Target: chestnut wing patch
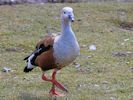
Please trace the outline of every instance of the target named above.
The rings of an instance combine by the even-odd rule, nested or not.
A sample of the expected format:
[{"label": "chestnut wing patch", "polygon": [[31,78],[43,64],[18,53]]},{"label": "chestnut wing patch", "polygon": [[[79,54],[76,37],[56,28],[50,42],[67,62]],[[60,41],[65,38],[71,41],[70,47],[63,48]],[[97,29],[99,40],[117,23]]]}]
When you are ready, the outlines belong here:
[{"label": "chestnut wing patch", "polygon": [[50,48],[48,51],[44,52],[38,56],[37,57],[35,61],[36,64],[44,71],[46,71],[57,67],[55,63],[55,60],[53,56],[53,48]]},{"label": "chestnut wing patch", "polygon": [[42,54],[42,53],[47,51],[53,46],[50,45],[46,46],[43,44],[39,44],[41,45],[37,48],[36,49],[33,53],[23,59],[26,60],[27,60],[28,63],[28,58],[33,54],[34,54],[33,58],[31,60],[31,64],[37,66],[37,64],[35,64],[35,60],[37,57],[38,56]]},{"label": "chestnut wing patch", "polygon": [[53,46],[49,45],[46,47],[45,45],[41,44],[39,48],[34,52],[34,56],[31,60],[31,64],[37,66],[37,64],[35,64],[35,59],[44,52],[48,51],[48,50]]},{"label": "chestnut wing patch", "polygon": [[[47,35],[37,43],[36,48],[34,52],[28,56],[23,59],[28,61],[28,59],[33,53],[34,55],[30,61],[31,64],[35,66],[39,66],[42,65],[40,66],[44,65],[48,64],[48,66],[51,61],[53,62],[53,52],[51,52],[51,49],[53,49],[53,45],[55,36],[50,35],[52,36]],[[46,64],[43,62],[48,62]],[[39,57],[39,61],[38,59]]]}]

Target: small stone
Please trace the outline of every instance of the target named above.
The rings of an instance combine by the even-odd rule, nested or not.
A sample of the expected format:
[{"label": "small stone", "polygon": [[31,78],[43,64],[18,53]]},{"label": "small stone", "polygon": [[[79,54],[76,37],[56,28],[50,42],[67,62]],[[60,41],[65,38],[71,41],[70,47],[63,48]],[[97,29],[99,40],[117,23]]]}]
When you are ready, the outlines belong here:
[{"label": "small stone", "polygon": [[113,97],[110,97],[110,100],[117,100]]},{"label": "small stone", "polygon": [[86,71],[90,71],[92,69],[88,68],[87,67]]},{"label": "small stone", "polygon": [[81,48],[83,48],[87,47],[87,45],[81,45]]},{"label": "small stone", "polygon": [[93,85],[96,87],[99,87],[99,85],[97,84]]},{"label": "small stone", "polygon": [[126,43],[121,43],[121,45],[124,45]]},{"label": "small stone", "polygon": [[133,67],[128,68],[132,71],[133,71]]},{"label": "small stone", "polygon": [[96,50],[96,45],[93,44],[89,46],[89,50],[93,51]]},{"label": "small stone", "polygon": [[80,64],[77,63],[75,67],[77,70],[80,70]]},{"label": "small stone", "polygon": [[129,64],[131,62],[126,62],[126,64]]},{"label": "small stone", "polygon": [[11,72],[11,68],[7,67],[4,67],[2,70],[2,71],[7,73],[10,72]]},{"label": "small stone", "polygon": [[79,68],[80,66],[80,64],[78,64],[74,67]]},{"label": "small stone", "polygon": [[109,84],[109,82],[108,81],[104,81],[101,83],[105,84]]},{"label": "small stone", "polygon": [[12,78],[17,79],[19,78],[16,76]]},{"label": "small stone", "polygon": [[78,84],[77,88],[78,86],[78,88],[82,87],[82,84]]},{"label": "small stone", "polygon": [[90,55],[90,56],[85,57],[88,59],[94,57]]},{"label": "small stone", "polygon": [[125,42],[129,40],[130,39],[124,39]]}]

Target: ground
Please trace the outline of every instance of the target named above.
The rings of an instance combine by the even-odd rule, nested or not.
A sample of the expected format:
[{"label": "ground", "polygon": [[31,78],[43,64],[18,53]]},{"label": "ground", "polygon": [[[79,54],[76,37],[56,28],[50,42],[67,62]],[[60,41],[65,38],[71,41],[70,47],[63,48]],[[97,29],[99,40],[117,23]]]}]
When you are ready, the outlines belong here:
[{"label": "ground", "polygon": [[[7,73],[0,71],[0,99],[1,100],[51,100],[51,96],[48,94],[51,84],[42,80],[41,77],[42,71],[38,68],[34,69],[33,71],[27,74],[22,71],[26,64],[22,59],[34,50],[36,42],[40,39],[47,33],[56,32],[60,32],[60,9],[65,6],[69,6],[73,7],[75,15],[75,21],[72,25],[74,31],[78,39],[81,49],[81,54],[76,60],[76,61],[67,67],[61,70],[56,78],[68,88],[69,92],[67,96],[57,98],[60,100],[78,100],[133,100],[133,3],[76,3],[74,4],[47,4],[41,5],[29,4],[8,6],[0,6],[0,70],[4,67],[8,67],[12,69],[12,72]],[[96,50],[90,50],[88,46],[92,45],[96,46]],[[48,71],[47,74],[50,75],[52,71]]]}]

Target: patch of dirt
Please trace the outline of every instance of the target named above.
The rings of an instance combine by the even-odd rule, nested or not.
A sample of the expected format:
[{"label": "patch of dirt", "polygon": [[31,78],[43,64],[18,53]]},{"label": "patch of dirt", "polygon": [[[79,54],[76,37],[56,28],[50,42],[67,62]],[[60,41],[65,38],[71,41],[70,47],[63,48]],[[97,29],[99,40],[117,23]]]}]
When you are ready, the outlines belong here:
[{"label": "patch of dirt", "polygon": [[10,52],[20,52],[24,51],[24,49],[19,47],[14,47],[16,48],[6,48],[5,51]]},{"label": "patch of dirt", "polygon": [[124,29],[133,31],[133,23],[129,22],[121,22],[120,25],[120,27]]},{"label": "patch of dirt", "polygon": [[131,56],[133,53],[128,51],[124,52],[125,51],[121,52],[114,52],[111,54],[115,57],[122,57]]}]

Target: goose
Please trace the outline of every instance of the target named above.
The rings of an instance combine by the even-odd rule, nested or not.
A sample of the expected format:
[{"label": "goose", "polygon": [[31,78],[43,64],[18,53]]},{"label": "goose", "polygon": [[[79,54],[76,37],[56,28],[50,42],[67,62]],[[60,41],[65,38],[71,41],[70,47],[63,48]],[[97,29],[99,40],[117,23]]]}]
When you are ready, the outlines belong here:
[{"label": "goose", "polygon": [[[74,16],[73,9],[70,7],[64,7],[61,11],[61,33],[57,35],[56,34],[52,34],[44,36],[44,38],[38,42],[34,51],[28,56],[23,59],[27,61],[27,64],[25,68],[24,67],[24,72],[27,72],[25,73],[32,71],[35,67],[39,66],[41,69],[43,73],[42,74],[42,79],[45,81],[51,82],[52,83],[52,87],[49,93],[56,96],[63,96],[64,94],[59,93],[55,88],[55,86],[60,89],[66,92],[68,92],[68,90],[60,83],[56,80],[56,76],[57,72],[66,66],[67,66],[73,62],[80,53],[80,48],[76,37],[73,31],[71,26],[71,22],[74,22]],[[45,72],[52,69],[53,69],[53,73],[52,74],[51,79],[47,77]]]}]

